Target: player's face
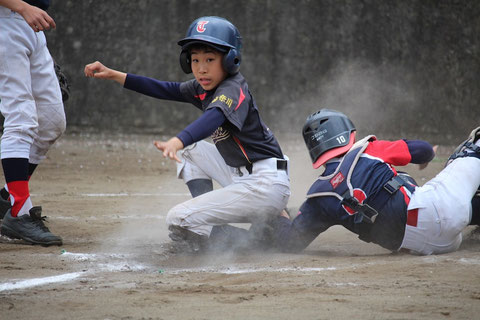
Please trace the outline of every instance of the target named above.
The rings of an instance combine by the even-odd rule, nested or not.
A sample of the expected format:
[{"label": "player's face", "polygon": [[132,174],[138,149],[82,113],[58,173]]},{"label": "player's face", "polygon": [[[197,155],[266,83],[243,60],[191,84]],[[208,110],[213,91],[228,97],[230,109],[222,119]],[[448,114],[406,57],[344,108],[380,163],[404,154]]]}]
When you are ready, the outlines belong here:
[{"label": "player's face", "polygon": [[224,69],[222,63],[223,58],[223,54],[217,51],[208,49],[204,50],[199,49],[195,49],[191,51],[191,68],[196,80],[197,80],[204,90],[210,90],[214,89],[226,78],[228,74]]}]

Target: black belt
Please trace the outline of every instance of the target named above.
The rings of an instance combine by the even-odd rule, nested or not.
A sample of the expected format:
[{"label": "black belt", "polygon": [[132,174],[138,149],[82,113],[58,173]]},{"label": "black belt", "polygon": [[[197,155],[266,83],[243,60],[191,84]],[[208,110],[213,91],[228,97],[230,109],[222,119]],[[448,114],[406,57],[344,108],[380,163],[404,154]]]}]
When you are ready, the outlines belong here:
[{"label": "black belt", "polygon": [[[287,160],[281,159],[277,159],[277,170],[282,170],[287,171],[288,164]],[[250,164],[245,165],[246,170],[250,173],[248,174],[252,174],[253,163],[248,163]]]},{"label": "black belt", "polygon": [[287,171],[287,168],[288,164],[287,160],[281,159],[277,159],[277,170],[282,170]]}]

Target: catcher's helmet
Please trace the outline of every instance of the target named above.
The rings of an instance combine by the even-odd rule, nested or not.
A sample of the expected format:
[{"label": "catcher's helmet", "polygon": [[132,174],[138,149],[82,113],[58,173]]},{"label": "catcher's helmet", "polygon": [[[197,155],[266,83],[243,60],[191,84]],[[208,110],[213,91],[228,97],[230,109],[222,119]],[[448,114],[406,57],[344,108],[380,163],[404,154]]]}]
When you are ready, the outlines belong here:
[{"label": "catcher's helmet", "polygon": [[182,48],[180,56],[180,64],[183,71],[188,74],[192,72],[191,66],[190,55],[188,50],[191,45],[201,43],[212,47],[219,51],[224,53],[223,62],[223,66],[229,75],[236,74],[239,70],[241,62],[241,47],[242,49],[241,38],[238,30],[234,25],[224,18],[213,16],[207,16],[196,19],[190,26],[187,31],[185,38],[181,39],[178,43]]},{"label": "catcher's helmet", "polygon": [[307,117],[306,122],[302,131],[304,140],[308,149],[314,168],[318,168],[329,160],[345,153],[352,147],[355,141],[355,134],[356,130],[354,125],[348,117],[342,113],[334,110],[326,109],[322,109],[314,113]]}]

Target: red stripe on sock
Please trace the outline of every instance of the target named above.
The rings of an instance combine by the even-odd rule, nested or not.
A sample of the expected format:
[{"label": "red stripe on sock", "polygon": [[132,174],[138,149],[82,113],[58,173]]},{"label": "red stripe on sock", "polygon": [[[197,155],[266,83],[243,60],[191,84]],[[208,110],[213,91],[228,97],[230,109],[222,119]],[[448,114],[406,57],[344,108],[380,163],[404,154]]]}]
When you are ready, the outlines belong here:
[{"label": "red stripe on sock", "polygon": [[16,217],[26,200],[30,197],[28,181],[13,181],[7,183],[8,188],[10,195],[14,199],[14,203],[11,210],[11,216]]}]

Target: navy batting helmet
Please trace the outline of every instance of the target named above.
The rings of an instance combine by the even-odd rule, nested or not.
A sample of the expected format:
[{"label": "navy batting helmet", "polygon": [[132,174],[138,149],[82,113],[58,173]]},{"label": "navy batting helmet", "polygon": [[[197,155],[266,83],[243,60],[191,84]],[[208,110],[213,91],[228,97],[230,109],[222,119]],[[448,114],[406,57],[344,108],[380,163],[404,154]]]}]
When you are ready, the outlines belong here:
[{"label": "navy batting helmet", "polygon": [[241,38],[238,30],[234,25],[224,18],[213,16],[207,16],[196,19],[190,26],[187,31],[185,38],[181,39],[178,43],[182,48],[180,56],[180,64],[184,72],[188,74],[192,72],[191,66],[190,55],[188,50],[191,45],[201,43],[212,47],[219,51],[224,53],[223,66],[228,74],[236,74],[239,70],[241,62]]},{"label": "navy batting helmet", "polygon": [[307,117],[306,122],[302,131],[304,140],[308,149],[313,165],[315,169],[319,167],[331,159],[339,156],[351,149],[355,141],[355,134],[356,130],[354,125],[348,117],[342,113],[334,110],[326,109],[322,109],[314,113]]}]

